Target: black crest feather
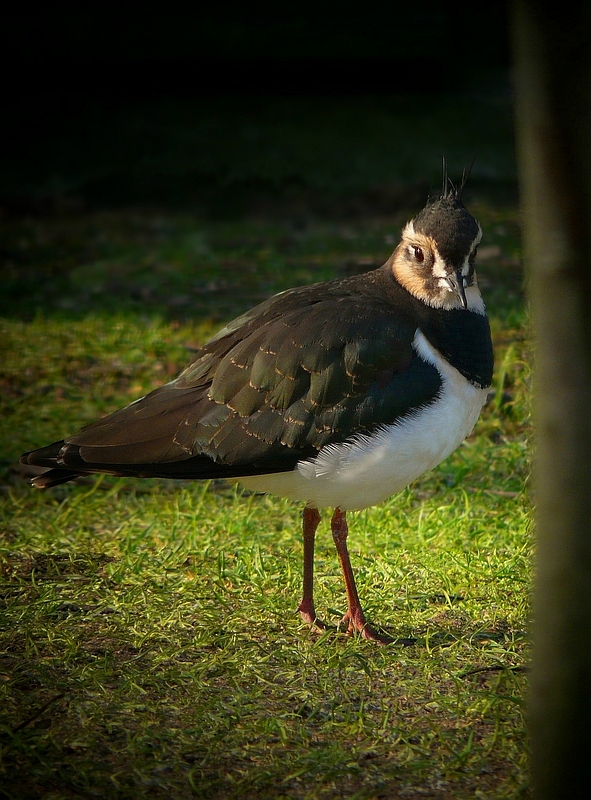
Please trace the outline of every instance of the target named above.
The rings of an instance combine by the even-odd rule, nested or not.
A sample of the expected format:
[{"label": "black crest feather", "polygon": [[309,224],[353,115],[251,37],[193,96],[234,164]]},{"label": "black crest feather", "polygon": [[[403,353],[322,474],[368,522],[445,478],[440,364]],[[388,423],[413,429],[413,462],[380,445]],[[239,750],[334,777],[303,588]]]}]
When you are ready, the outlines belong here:
[{"label": "black crest feather", "polygon": [[442,190],[440,195],[432,200],[443,199],[454,200],[461,203],[462,199],[462,194],[474,166],[474,159],[468,168],[463,168],[460,182],[457,186],[448,175],[448,165],[445,155],[442,158]]}]

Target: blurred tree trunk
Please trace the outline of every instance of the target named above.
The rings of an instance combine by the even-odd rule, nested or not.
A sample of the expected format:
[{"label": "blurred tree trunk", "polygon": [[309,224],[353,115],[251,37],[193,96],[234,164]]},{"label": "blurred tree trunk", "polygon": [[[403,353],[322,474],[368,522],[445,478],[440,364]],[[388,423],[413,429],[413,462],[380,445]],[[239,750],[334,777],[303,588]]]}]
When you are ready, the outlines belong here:
[{"label": "blurred tree trunk", "polygon": [[536,341],[535,416],[536,427],[535,496],[537,511],[537,555],[534,600],[534,648],[529,711],[535,800],[591,798],[591,55],[591,2],[553,4],[536,0],[514,0],[512,18],[518,159],[523,210],[524,240]]}]

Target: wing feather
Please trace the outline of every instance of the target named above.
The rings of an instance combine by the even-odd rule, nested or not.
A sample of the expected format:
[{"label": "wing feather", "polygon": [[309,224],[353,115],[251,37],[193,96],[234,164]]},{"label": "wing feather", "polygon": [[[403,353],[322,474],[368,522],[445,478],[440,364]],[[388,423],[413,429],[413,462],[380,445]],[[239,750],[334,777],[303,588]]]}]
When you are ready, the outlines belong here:
[{"label": "wing feather", "polygon": [[[102,471],[130,474],[200,477],[251,475],[292,469],[299,460],[316,454],[324,445],[340,442],[354,434],[395,422],[410,411],[433,400],[441,386],[438,371],[420,359],[412,347],[416,325],[399,311],[387,294],[391,274],[383,269],[356,278],[296,289],[277,295],[228,325],[207,343],[177,379],[67,438],[55,460],[45,458],[45,466],[60,466],[85,472]],[[35,453],[26,454],[34,464]]]}]

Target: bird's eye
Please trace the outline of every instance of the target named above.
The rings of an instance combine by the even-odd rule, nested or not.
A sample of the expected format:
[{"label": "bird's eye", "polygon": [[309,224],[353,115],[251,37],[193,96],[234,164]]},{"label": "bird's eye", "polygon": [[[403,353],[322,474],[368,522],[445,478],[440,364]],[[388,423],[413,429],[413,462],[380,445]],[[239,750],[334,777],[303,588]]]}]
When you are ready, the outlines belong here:
[{"label": "bird's eye", "polygon": [[412,245],[411,249],[412,253],[416,261],[420,263],[424,262],[425,258],[424,252],[421,247]]}]

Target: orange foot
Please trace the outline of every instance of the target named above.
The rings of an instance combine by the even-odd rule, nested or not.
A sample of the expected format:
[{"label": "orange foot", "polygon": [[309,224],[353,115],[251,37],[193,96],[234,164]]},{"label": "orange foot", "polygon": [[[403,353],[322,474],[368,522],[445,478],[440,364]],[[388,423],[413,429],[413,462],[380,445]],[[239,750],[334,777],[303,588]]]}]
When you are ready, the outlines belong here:
[{"label": "orange foot", "polygon": [[381,644],[389,644],[396,641],[394,638],[384,633],[380,633],[367,622],[362,611],[349,610],[342,619],[340,625],[341,628],[346,628],[346,633],[351,636],[356,634],[368,640]]},{"label": "orange foot", "polygon": [[302,603],[298,609],[302,621],[312,627],[320,631],[325,631],[329,628],[324,622],[317,617],[313,606],[309,607],[303,603]]}]

